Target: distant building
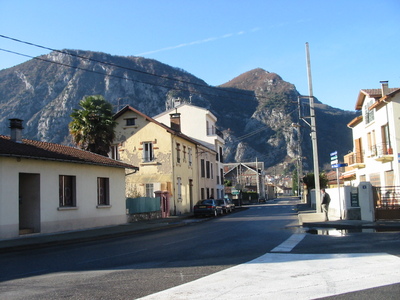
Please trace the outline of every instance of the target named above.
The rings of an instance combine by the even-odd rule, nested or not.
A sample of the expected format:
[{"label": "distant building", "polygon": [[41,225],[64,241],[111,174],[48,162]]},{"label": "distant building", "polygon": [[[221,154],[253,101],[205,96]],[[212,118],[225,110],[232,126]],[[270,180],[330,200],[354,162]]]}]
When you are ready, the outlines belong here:
[{"label": "distant building", "polygon": [[230,185],[237,190],[255,192],[259,194],[259,199],[265,199],[266,197],[264,166],[264,162],[249,162],[245,163],[224,163],[224,176],[226,181],[230,182]]}]

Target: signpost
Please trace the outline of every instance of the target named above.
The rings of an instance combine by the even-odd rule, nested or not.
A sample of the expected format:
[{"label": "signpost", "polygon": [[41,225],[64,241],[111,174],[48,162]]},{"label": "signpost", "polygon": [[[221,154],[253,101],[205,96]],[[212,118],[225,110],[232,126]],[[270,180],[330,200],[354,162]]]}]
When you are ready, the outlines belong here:
[{"label": "signpost", "polygon": [[337,184],[338,188],[339,202],[340,215],[340,219],[342,219],[342,209],[340,193],[340,189],[339,172],[339,168],[347,166],[349,164],[343,163],[339,163],[338,158],[337,151],[333,151],[335,152],[330,153],[331,163],[331,167],[336,170]]}]

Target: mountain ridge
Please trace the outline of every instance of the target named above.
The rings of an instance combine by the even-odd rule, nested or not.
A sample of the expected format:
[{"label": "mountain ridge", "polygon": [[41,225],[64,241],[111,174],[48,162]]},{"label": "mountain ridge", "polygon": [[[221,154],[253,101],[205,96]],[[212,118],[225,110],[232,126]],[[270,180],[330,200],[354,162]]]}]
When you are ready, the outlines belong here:
[{"label": "mountain ridge", "polygon": [[[294,85],[285,81],[277,74],[258,68],[248,71],[217,87],[210,86],[206,82],[183,70],[146,58],[130,56],[114,56],[104,53],[79,50],[61,50],[47,54],[19,65],[0,71],[0,134],[7,134],[7,118],[15,117],[25,120],[24,137],[63,144],[71,144],[68,129],[70,114],[84,96],[98,94],[114,105],[116,111],[128,104],[150,116],[154,116],[165,110],[165,102],[168,97],[178,97],[194,104],[211,110],[218,117],[218,125],[226,137],[225,162],[234,162],[258,159],[264,161],[266,166],[270,167],[284,164],[283,168],[291,168],[298,155],[298,144],[302,145],[303,152],[310,156],[311,144],[306,137],[309,131],[306,126],[302,128],[302,138],[298,136],[291,124],[302,122],[298,119],[297,98],[299,94]],[[326,151],[336,150],[346,153],[352,148],[351,131],[345,126],[357,114],[330,107],[320,102],[316,102],[317,127],[321,123],[321,132],[319,136],[326,145],[339,149],[320,150],[320,160],[327,161]],[[335,141],[339,135],[332,128],[341,131],[340,143]],[[305,167],[310,168],[310,160],[305,158]],[[336,124],[325,126],[326,119]],[[307,102],[303,101],[300,109],[304,109]],[[50,59],[53,63],[42,61]],[[327,134],[332,139],[326,139]]]}]

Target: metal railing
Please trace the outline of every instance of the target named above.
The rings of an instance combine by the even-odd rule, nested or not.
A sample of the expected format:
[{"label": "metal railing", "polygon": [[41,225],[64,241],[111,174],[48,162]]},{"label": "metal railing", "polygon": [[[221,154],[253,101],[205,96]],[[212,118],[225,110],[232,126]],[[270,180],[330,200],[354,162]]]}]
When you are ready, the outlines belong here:
[{"label": "metal railing", "polygon": [[394,209],[400,209],[400,186],[385,186],[383,187],[373,187],[374,189],[374,198],[375,208],[381,209],[385,209],[389,210]]},{"label": "metal railing", "polygon": [[364,154],[361,152],[352,152],[344,156],[344,160],[349,166],[360,163],[364,163]]}]

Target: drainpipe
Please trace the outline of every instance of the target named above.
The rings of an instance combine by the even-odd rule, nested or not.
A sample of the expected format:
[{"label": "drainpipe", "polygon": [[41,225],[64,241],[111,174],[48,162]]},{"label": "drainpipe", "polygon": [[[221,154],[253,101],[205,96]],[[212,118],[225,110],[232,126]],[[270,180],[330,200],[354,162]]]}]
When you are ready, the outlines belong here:
[{"label": "drainpipe", "polygon": [[174,198],[174,216],[178,215],[177,214],[176,205],[176,201],[175,184],[176,184],[175,179],[175,164],[174,147],[175,143],[173,142],[175,141],[174,136],[176,135],[172,134],[171,135],[171,150],[172,170],[172,187]]}]

